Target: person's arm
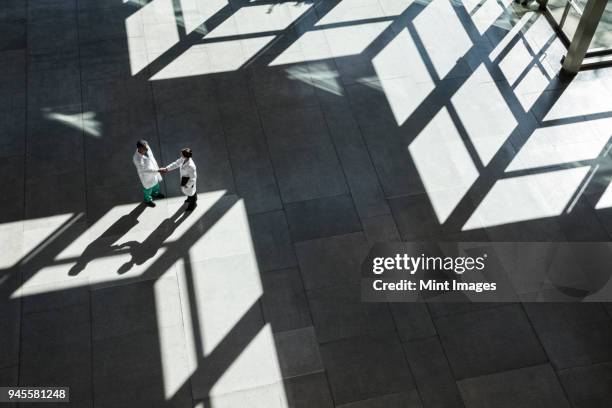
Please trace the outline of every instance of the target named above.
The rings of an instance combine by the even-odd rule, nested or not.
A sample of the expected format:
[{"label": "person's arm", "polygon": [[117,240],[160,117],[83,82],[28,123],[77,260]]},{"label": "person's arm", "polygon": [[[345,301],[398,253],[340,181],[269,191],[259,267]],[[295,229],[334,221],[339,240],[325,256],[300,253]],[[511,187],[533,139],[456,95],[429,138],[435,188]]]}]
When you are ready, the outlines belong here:
[{"label": "person's arm", "polygon": [[151,169],[146,166],[145,161],[143,157],[135,157],[133,161],[134,161],[134,165],[136,166],[138,173],[155,173],[159,171],[156,169]]},{"label": "person's arm", "polygon": [[183,159],[181,158],[180,158],[166,166],[165,167],[165,168],[167,171],[171,171],[176,169],[180,167]]}]

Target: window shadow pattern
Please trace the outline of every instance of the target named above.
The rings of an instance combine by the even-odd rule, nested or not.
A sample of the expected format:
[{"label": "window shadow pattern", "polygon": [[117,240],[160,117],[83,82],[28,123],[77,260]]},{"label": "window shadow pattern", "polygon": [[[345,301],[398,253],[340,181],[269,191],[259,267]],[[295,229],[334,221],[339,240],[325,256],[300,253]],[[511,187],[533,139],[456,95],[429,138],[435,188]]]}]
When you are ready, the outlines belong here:
[{"label": "window shadow pattern", "polygon": [[[351,56],[332,56],[330,60],[344,82],[339,84],[340,95],[325,91],[317,93],[318,102],[325,106],[346,104],[360,116],[355,119],[356,128],[363,136],[377,178],[388,199],[402,239],[436,238],[480,240],[520,240],[595,239],[597,235],[570,235],[556,224],[576,222],[577,210],[604,197],[609,179],[609,140],[593,157],[513,171],[506,170],[538,129],[610,119],[610,111],[548,118],[572,83],[541,63],[555,39],[547,39],[525,68],[510,81],[502,63],[520,41],[532,46],[523,35],[515,35],[493,59],[483,53],[482,42],[492,42],[490,53],[504,38],[505,29],[493,23],[481,33],[476,24],[468,24],[482,3],[469,12],[464,5],[455,4],[451,7],[472,45],[445,70],[439,58],[421,37],[423,28],[414,23],[432,5],[428,2],[413,2],[396,15],[357,19],[318,25],[338,4],[331,2],[316,2],[285,29],[253,34],[234,34],[219,38],[205,38],[242,8],[253,6],[252,2],[232,1],[188,34],[180,0],[172,1],[179,41],[152,60],[144,69],[116,87],[127,85],[125,93],[138,93],[144,84],[194,46],[225,41],[240,41],[259,36],[273,36],[273,40],[233,72],[209,74],[207,79],[223,84],[240,84],[246,70],[280,70],[271,64],[310,30],[337,30],[359,24],[389,23],[358,55],[369,60],[380,54],[398,34],[406,31],[415,44],[431,86],[415,106],[404,110],[399,124],[385,91],[384,78],[376,78],[377,70],[352,63]],[[164,242],[186,218],[178,212],[164,221],[143,241],[115,242],[135,227],[144,207],[138,205],[101,234],[75,258],[57,257],[79,236],[119,202],[80,205],[31,210],[31,214],[42,216],[71,212],[78,214],[87,206],[85,226],[75,214],[14,265],[2,270],[3,313],[8,317],[7,340],[15,331],[28,340],[16,345],[9,341],[6,349],[17,349],[22,361],[5,361],[2,366],[19,367],[18,379],[37,378],[53,382],[100,366],[111,375],[93,372],[93,377],[74,382],[73,406],[134,406],[134,397],[113,398],[105,393],[96,394],[96,384],[108,388],[139,389],[140,406],[193,406],[194,394],[205,406],[216,405],[208,396],[217,382],[266,325],[259,297],[211,352],[204,351],[189,248],[219,222],[239,199],[232,193],[240,188],[220,177],[202,186],[207,191],[228,187],[230,193],[217,201],[175,241]],[[515,226],[484,223],[470,231],[465,227],[501,180],[585,167],[590,168],[566,201],[558,213],[533,220],[518,219]],[[159,303],[154,283],[177,262],[182,262],[197,357],[193,373],[166,396],[162,362],[141,368],[137,362],[161,357],[161,341],[157,334],[165,328],[155,316]],[[420,181],[428,177],[406,151],[443,111],[478,175],[468,180],[457,195],[450,197],[454,205],[440,217],[433,202],[438,193]],[[89,292],[87,285],[15,298],[14,294],[43,268],[75,262],[70,274],[78,277],[91,261],[110,254],[130,254],[132,260],[117,272],[126,272],[133,266],[153,260],[140,277],[123,279],[118,289],[99,287],[96,297]],[[502,97],[514,126],[490,155],[483,155],[454,97],[479,68],[490,78],[491,89]],[[432,228],[413,235],[411,220],[402,221],[402,207],[416,191]],[[135,319],[141,330],[131,337],[118,339],[112,335],[130,330],[120,322],[110,321],[129,310],[131,297],[140,303],[140,310],[150,310],[152,316]],[[163,104],[185,91],[183,79],[165,79],[158,87],[152,85],[157,100],[153,109],[163,110]],[[536,90],[527,110],[514,90],[536,70],[547,80],[545,88]],[[46,340],[35,336],[42,320],[57,323],[57,330],[49,329],[49,349],[61,357],[71,354],[84,359],[70,359],[70,368],[40,353]],[[80,313],[96,306],[109,315],[97,332]],[[108,157],[108,141],[84,138],[92,157]],[[287,386],[285,397],[292,406],[308,400],[303,388]],[[169,159],[175,142],[167,137],[156,142],[164,160]],[[389,170],[386,160],[396,164],[405,184],[384,180]],[[304,198],[280,187],[280,198],[292,212],[291,203]],[[545,343],[549,359],[558,370],[574,366],[553,354]],[[146,125],[136,132],[172,132],[173,123],[157,123],[157,131]],[[105,120],[108,110],[96,113],[106,135],[117,125]],[[498,2],[504,15],[515,24],[516,7]],[[89,357],[91,350],[81,349],[87,343],[108,353],[99,360]],[[307,86],[316,85],[313,73],[317,61],[307,61]],[[353,401],[340,391],[332,393],[336,404]],[[63,114],[76,113],[70,103],[56,103]],[[380,101],[377,108],[369,112],[362,100]],[[134,8],[125,17],[146,5],[129,2],[121,9]],[[254,4],[268,6],[271,12],[281,3],[261,1]],[[526,30],[538,20],[533,12],[522,29]],[[243,106],[233,99],[227,106],[228,113]],[[126,291],[130,283],[139,283],[139,293]],[[139,121],[138,107],[124,108]],[[469,370],[464,378],[491,373]],[[50,125],[59,132],[67,130],[61,122]],[[192,89],[205,100],[208,89]],[[171,182],[167,185],[170,195],[179,192]],[[130,64],[125,54],[120,58],[123,69]],[[128,191],[123,202],[135,202]],[[49,362],[47,372],[38,362]],[[91,93],[99,91],[94,79]],[[96,99],[91,99],[91,108],[95,111]],[[349,190],[354,191],[354,185],[347,180]],[[541,226],[554,221],[555,227]],[[195,378],[199,389],[192,389]],[[75,140],[84,135],[76,131]],[[112,296],[104,300],[105,290]],[[527,310],[530,317],[539,313]],[[603,230],[603,240],[610,236]],[[252,204],[245,198],[247,209]]]}]

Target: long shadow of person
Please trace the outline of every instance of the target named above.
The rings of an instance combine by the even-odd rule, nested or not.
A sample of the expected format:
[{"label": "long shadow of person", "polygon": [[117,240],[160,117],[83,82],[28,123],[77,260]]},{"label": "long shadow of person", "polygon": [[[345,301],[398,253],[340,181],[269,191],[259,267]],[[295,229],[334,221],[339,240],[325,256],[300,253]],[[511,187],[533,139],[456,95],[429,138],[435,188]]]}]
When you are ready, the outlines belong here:
[{"label": "long shadow of person", "polygon": [[131,255],[131,260],[122,265],[116,273],[123,274],[129,271],[135,265],[141,265],[153,257],[154,257],[165,241],[174,231],[192,212],[183,212],[183,205],[176,213],[162,222],[142,243],[137,241],[129,241],[113,246],[113,249],[119,249],[128,248]]},{"label": "long shadow of person", "polygon": [[89,244],[78,259],[76,264],[72,267],[68,273],[71,276],[75,276],[85,269],[88,263],[93,260],[112,252],[114,248],[112,245],[117,239],[124,235],[138,223],[138,218],[143,212],[146,207],[143,202],[137,206],[129,213],[121,217],[106,230],[97,238]]}]

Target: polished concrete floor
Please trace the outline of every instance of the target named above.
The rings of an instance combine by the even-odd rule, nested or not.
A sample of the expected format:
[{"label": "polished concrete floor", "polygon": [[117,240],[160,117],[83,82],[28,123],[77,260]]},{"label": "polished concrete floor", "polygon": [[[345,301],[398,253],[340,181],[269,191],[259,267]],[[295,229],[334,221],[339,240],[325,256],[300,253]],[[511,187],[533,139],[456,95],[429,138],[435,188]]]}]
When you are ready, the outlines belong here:
[{"label": "polished concrete floor", "polygon": [[[229,407],[371,408],[610,407],[612,403],[612,306],[608,304],[361,304],[359,288],[359,266],[372,243],[396,240],[505,241],[608,241],[612,233],[612,165],[609,152],[612,129],[612,70],[586,71],[571,79],[558,76],[564,49],[542,14],[506,0],[346,0],[342,1],[150,0],[1,0],[0,11],[0,385],[69,385],[73,407]],[[192,146],[198,170],[199,208],[185,216],[176,172],[166,175],[163,189],[169,196],[152,209],[138,205],[142,195],[131,159],[136,139],[147,138],[161,165],[176,159],[180,148]]]}]

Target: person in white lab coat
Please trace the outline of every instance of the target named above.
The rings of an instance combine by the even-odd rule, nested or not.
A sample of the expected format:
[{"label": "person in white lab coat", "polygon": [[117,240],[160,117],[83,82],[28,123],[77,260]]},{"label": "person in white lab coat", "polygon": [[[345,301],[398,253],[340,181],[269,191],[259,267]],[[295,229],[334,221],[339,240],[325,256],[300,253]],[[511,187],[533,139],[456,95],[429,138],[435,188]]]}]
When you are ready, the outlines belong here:
[{"label": "person in white lab coat", "polygon": [[150,207],[155,207],[154,199],[164,198],[164,195],[160,192],[160,188],[159,184],[162,179],[160,170],[153,154],[146,140],[140,140],[136,143],[137,149],[133,156],[133,162],[136,168],[142,185],[145,204]]},{"label": "person in white lab coat", "polygon": [[187,196],[186,202],[188,205],[185,211],[192,211],[196,208],[197,194],[196,190],[197,176],[197,171],[196,166],[192,158],[192,150],[189,148],[185,148],[181,150],[181,155],[177,160],[163,168],[159,170],[163,173],[180,168],[181,191]]}]

